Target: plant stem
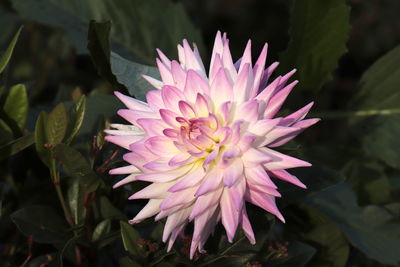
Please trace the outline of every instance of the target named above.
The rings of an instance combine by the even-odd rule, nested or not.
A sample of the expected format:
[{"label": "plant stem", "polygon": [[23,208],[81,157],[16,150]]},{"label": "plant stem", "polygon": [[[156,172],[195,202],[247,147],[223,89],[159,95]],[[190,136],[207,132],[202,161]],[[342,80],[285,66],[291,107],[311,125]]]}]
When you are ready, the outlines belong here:
[{"label": "plant stem", "polygon": [[311,117],[319,117],[323,119],[338,119],[350,117],[374,116],[379,115],[386,115],[384,116],[400,114],[400,109],[398,108],[394,108],[396,109],[384,109],[370,110],[348,111],[330,111],[311,113],[308,115]]},{"label": "plant stem", "polygon": [[214,258],[206,262],[199,265],[198,266],[198,267],[207,266],[212,263],[218,261],[220,259],[224,258],[226,253],[227,253],[232,249],[238,245],[241,241],[245,239],[245,237],[243,236],[234,243],[223,251],[220,255],[220,256]]},{"label": "plant stem", "polygon": [[67,205],[66,204],[63,194],[60,183],[60,179],[59,174],[56,169],[56,163],[54,159],[52,159],[50,173],[51,171],[51,178],[56,190],[57,195],[63,210],[64,214],[65,217],[68,223],[71,227],[74,227],[74,224],[71,213]]},{"label": "plant stem", "polygon": [[[63,210],[65,218],[70,226],[71,228],[75,227],[75,223],[74,223],[72,215],[65,201],[60,182],[60,176],[58,171],[57,170],[56,166],[56,162],[54,158],[52,158],[51,161],[51,169],[50,167],[51,178],[56,190],[57,195]],[[82,262],[81,254],[79,249],[76,245],[74,249],[75,253],[77,266],[80,266]],[[76,231],[73,231],[75,238],[77,238],[78,234]]]}]

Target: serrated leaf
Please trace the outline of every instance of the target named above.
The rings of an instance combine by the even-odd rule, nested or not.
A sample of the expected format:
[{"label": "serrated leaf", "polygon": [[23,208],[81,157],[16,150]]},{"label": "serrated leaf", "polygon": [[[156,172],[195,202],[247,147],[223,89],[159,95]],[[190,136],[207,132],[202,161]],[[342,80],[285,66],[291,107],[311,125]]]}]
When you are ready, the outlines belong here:
[{"label": "serrated leaf", "polygon": [[111,229],[111,221],[108,219],[101,221],[95,228],[93,232],[92,239],[93,243],[97,241],[106,235]]},{"label": "serrated leaf", "polygon": [[397,265],[400,261],[400,255],[397,250],[400,246],[400,224],[395,222],[393,216],[386,210],[377,206],[370,205],[362,208],[358,206],[356,197],[354,193],[347,184],[343,183],[331,187],[323,191],[313,194],[306,199],[306,203],[320,210],[328,217],[332,219],[346,236],[353,246],[359,249],[368,257],[376,260],[384,264],[390,264]]},{"label": "serrated leaf", "polygon": [[35,129],[35,144],[36,150],[40,158],[45,165],[49,167],[51,166],[51,155],[50,150],[47,146],[48,142],[46,127],[47,128],[48,115],[44,112],[41,112],[38,117],[36,122]]},{"label": "serrated leaf", "polygon": [[350,26],[349,21],[350,9],[345,0],[329,0],[325,1],[315,0],[295,0],[292,12],[290,34],[291,39],[287,48],[280,58],[282,71],[289,71],[294,68],[297,68],[296,78],[300,81],[302,89],[315,91],[319,90],[324,83],[331,79],[331,74],[337,67],[339,58],[347,51],[346,44],[348,38]]},{"label": "serrated leaf", "polygon": [[23,150],[28,147],[34,143],[34,134],[30,133],[26,135],[10,142],[0,147],[0,160],[2,160],[15,154]]},{"label": "serrated leaf", "polygon": [[53,0],[12,0],[13,6],[21,16],[49,25],[63,28],[67,33],[70,40],[77,49],[78,53],[87,53],[86,44],[87,25],[90,20],[94,19],[98,21],[113,21],[115,27],[111,34],[112,43],[119,53],[124,56],[141,63],[154,64],[155,50],[157,46],[169,55],[176,55],[176,44],[185,38],[195,42],[202,50],[202,42],[200,33],[194,28],[180,3],[176,3],[166,0],[121,0],[117,1],[95,0],[82,1],[78,0],[63,1]]},{"label": "serrated leaf", "polygon": [[35,242],[42,243],[56,243],[63,242],[69,237],[68,230],[68,226],[63,218],[61,217],[51,208],[43,206],[32,206],[23,208],[14,212],[11,216],[12,221],[16,224],[19,230],[26,236],[32,235]]},{"label": "serrated leaf", "polygon": [[58,144],[55,149],[56,156],[60,161],[60,162],[67,174],[79,180],[79,181],[85,192],[90,193],[97,189],[101,182],[100,178],[94,173],[86,159],[85,159],[81,153],[65,144]]},{"label": "serrated leaf", "polygon": [[[400,106],[400,92],[398,89],[400,85],[400,45],[381,58],[368,69],[363,75],[359,83],[357,93],[351,101],[349,105],[352,110],[388,110],[385,115],[381,115],[364,117],[354,117],[350,119],[350,123],[353,128],[353,131],[361,141],[364,149],[370,157],[379,159],[395,168],[399,166],[400,158],[400,116],[399,112]],[[397,110],[397,112],[390,112],[391,109]]]},{"label": "serrated leaf", "polygon": [[62,142],[66,134],[66,132],[68,125],[68,119],[67,114],[64,103],[60,103],[52,110],[48,117],[47,122],[47,127],[46,129],[48,142],[53,145],[54,145],[58,144]]},{"label": "serrated leaf", "polygon": [[79,99],[71,108],[69,112],[69,116],[70,122],[68,125],[67,133],[66,135],[67,137],[65,141],[67,144],[71,143],[73,139],[77,134],[81,127],[84,119],[86,106],[86,98],[83,94]]},{"label": "serrated leaf", "polygon": [[14,36],[8,47],[0,59],[0,74],[2,73],[8,64],[9,61],[11,57],[15,46],[19,37],[19,36],[22,29],[22,25]]},{"label": "serrated leaf", "polygon": [[11,87],[3,108],[6,114],[16,122],[21,131],[23,131],[25,127],[26,122],[28,113],[28,98],[25,85],[21,84],[18,84]]},{"label": "serrated leaf", "polygon": [[116,53],[110,52],[109,37],[110,29],[111,25],[110,22],[100,23],[93,21],[91,21],[89,29],[88,40],[88,47],[93,61],[100,75],[102,76],[118,89],[124,91],[129,91],[129,94],[132,95],[141,100],[145,100],[145,95],[149,90],[154,89],[148,82],[143,79],[141,75],[148,75],[159,79],[159,73],[156,68],[136,63],[123,58]]},{"label": "serrated leaf", "polygon": [[136,242],[140,239],[140,234],[130,225],[124,221],[120,221],[121,233],[122,238],[124,247],[126,251],[130,252],[132,255],[136,255],[136,256],[140,255],[139,248]]},{"label": "serrated leaf", "polygon": [[68,189],[67,195],[67,199],[70,210],[75,223],[75,225],[79,225],[83,222],[84,222],[86,215],[86,209],[84,205],[84,203],[85,195],[82,187],[81,186],[79,179],[74,179],[70,185]]}]

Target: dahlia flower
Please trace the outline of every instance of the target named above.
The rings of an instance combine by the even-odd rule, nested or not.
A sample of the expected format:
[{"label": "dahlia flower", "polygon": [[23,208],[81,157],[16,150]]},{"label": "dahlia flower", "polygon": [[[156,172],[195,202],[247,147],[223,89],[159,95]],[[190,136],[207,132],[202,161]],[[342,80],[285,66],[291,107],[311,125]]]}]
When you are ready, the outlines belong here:
[{"label": "dahlia flower", "polygon": [[255,64],[252,64],[251,41],[247,43],[243,56],[235,64],[232,60],[227,37],[218,32],[215,41],[208,75],[196,47],[192,47],[183,39],[183,45],[178,45],[179,61],[169,59],[158,49],[159,57],[156,61],[162,81],[147,76],[143,76],[155,89],[147,92],[146,103],[116,92],[116,96],[126,105],[127,109],[118,110],[118,114],[130,123],[129,125],[112,124],[106,139],[128,150],[123,159],[131,165],[110,170],[110,174],[129,174],[126,178],[117,183],[115,188],[137,180],[149,182],[148,186],[132,195],[129,199],[149,199],[148,203],[129,223],[137,223],[156,214],[155,220],[166,218],[162,241],[169,241],[168,250],[172,247],[178,235],[182,234],[189,221],[195,223],[190,252],[192,258],[197,248],[202,253],[206,241],[218,222],[222,221],[228,240],[232,241],[239,226],[253,245],[256,241],[246,210],[246,201],[262,208],[284,222],[284,218],[276,206],[275,198],[281,196],[271,177],[283,180],[303,188],[307,188],[299,179],[289,173],[286,169],[311,166],[306,162],[281,153],[273,149],[288,142],[308,127],[316,123],[319,119],[304,119],[313,102],[288,116],[275,117],[290,92],[298,81],[287,83],[296,70],[275,78],[270,84],[269,79],[279,63],[274,63],[266,68],[267,43],[263,48]]}]

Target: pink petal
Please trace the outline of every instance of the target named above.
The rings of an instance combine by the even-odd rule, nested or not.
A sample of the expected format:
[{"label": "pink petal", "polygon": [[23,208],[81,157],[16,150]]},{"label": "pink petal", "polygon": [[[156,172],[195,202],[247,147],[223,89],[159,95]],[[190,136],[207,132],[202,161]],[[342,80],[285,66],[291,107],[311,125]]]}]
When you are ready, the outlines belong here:
[{"label": "pink petal", "polygon": [[273,160],[271,156],[268,154],[259,150],[260,149],[250,148],[243,154],[243,156],[242,157],[244,165],[247,167],[252,167],[265,163],[270,162]]},{"label": "pink petal", "polygon": [[121,109],[117,111],[118,115],[122,117],[129,122],[134,125],[138,125],[137,121],[138,119],[149,118],[155,118],[159,117],[152,111],[147,111],[133,110],[125,109]]},{"label": "pink petal", "polygon": [[307,167],[311,166],[311,164],[302,160],[297,159],[278,152],[265,147],[263,148],[258,148],[261,150],[273,159],[272,161],[264,164],[264,167],[269,171],[273,171],[277,170],[293,168],[302,167]]},{"label": "pink petal", "polygon": [[295,81],[291,83],[274,95],[268,103],[267,107],[264,113],[264,118],[269,119],[267,118],[272,118],[279,110],[290,93],[294,87],[298,82],[299,81]]},{"label": "pink petal", "polygon": [[166,66],[169,68],[171,67],[171,60],[169,59],[168,58],[161,50],[157,48],[156,50],[162,62]]},{"label": "pink petal", "polygon": [[221,185],[222,183],[222,172],[221,172],[217,170],[213,170],[207,174],[204,179],[197,191],[196,190],[195,196],[198,197],[217,190]]},{"label": "pink petal", "polygon": [[241,62],[239,68],[238,73],[241,73],[243,69],[244,69],[246,65],[249,65],[250,68],[252,68],[251,48],[251,41],[250,39],[247,43],[245,50],[241,59]]},{"label": "pink petal", "polygon": [[242,218],[241,216],[242,222],[241,220],[242,228],[246,236],[252,245],[254,245],[256,242],[253,230],[250,222],[245,208],[243,208],[242,213]]},{"label": "pink petal", "polygon": [[130,109],[144,111],[151,112],[151,110],[148,105],[147,103],[140,101],[131,97],[129,97],[117,91],[114,91],[114,94]]},{"label": "pink petal", "polygon": [[186,82],[186,71],[183,70],[181,66],[178,62],[174,60],[171,64],[171,72],[173,77],[174,83],[175,86],[180,89],[183,90],[184,87]]},{"label": "pink petal", "polygon": [[163,200],[161,199],[150,199],[149,201],[143,209],[132,219],[128,222],[132,224],[141,222],[143,220],[153,216],[159,212],[160,210],[160,205]]},{"label": "pink petal", "polygon": [[[198,93],[203,94],[208,94],[210,91],[208,83],[196,72],[190,69],[187,73],[187,77],[184,90],[184,94],[189,103],[193,103],[197,100],[196,99]],[[180,99],[183,100],[185,99]]]},{"label": "pink petal", "polygon": [[[146,95],[147,103],[148,103],[150,108],[156,113],[161,109],[165,107],[164,103],[161,96],[161,91],[159,90],[149,90]],[[161,90],[161,87],[160,88]]]},{"label": "pink petal", "polygon": [[109,172],[110,175],[114,175],[127,174],[135,173],[139,171],[136,167],[132,165],[129,165],[127,166],[111,169]]},{"label": "pink petal", "polygon": [[130,175],[121,180],[115,184],[113,186],[114,189],[124,185],[132,182],[136,180],[136,178],[135,178],[137,174],[138,173],[134,173]]},{"label": "pink petal", "polygon": [[246,101],[248,99],[249,93],[253,85],[253,76],[252,69],[250,65],[251,64],[245,64],[243,68],[239,73],[238,77],[234,85],[233,90],[234,94],[234,98],[237,103],[241,103]]},{"label": "pink petal", "polygon": [[196,114],[192,106],[185,101],[179,101],[179,108],[181,112],[182,115],[187,118],[192,118],[196,117]]},{"label": "pink petal", "polygon": [[296,176],[292,175],[286,171],[284,170],[278,170],[274,171],[270,171],[271,175],[277,178],[288,182],[298,186],[305,189],[307,188]]},{"label": "pink petal", "polygon": [[220,203],[221,209],[221,217],[222,223],[226,231],[228,240],[230,242],[232,242],[239,222],[239,212],[235,209],[233,205],[233,201],[231,196],[230,191],[225,189],[222,195]]},{"label": "pink petal", "polygon": [[239,159],[234,160],[231,165],[225,169],[224,173],[223,182],[224,180],[224,185],[228,187],[231,187],[236,184],[237,181],[243,177],[243,170],[244,170],[242,161]]},{"label": "pink petal", "polygon": [[188,215],[190,214],[191,208],[192,207],[190,207],[178,211],[171,215],[169,215],[164,227],[163,236],[162,238],[163,242],[166,242],[172,231],[180,226],[185,223],[186,223]]},{"label": "pink petal", "polygon": [[177,192],[188,188],[193,187],[201,182],[206,174],[203,168],[199,167],[196,168],[191,170],[188,174],[184,176],[184,178],[167,190],[170,192]]},{"label": "pink petal", "polygon": [[160,75],[165,86],[166,85],[174,85],[174,81],[171,73],[169,68],[162,62],[158,59],[156,59],[157,66],[160,73]]},{"label": "pink petal", "polygon": [[232,101],[233,99],[233,89],[231,81],[230,81],[224,68],[220,68],[219,70],[212,81],[211,85],[211,89],[210,96],[214,103],[216,108],[218,108],[223,102],[228,101]]},{"label": "pink petal", "polygon": [[170,182],[182,177],[183,176],[190,170],[191,166],[183,166],[178,169],[177,169],[170,171],[151,173],[147,173],[136,176],[136,179],[142,181],[152,182],[161,183],[165,183]]},{"label": "pink petal", "polygon": [[148,186],[132,195],[128,198],[129,200],[140,199],[165,199],[168,195],[167,189],[174,183],[172,182],[168,182],[170,183],[155,183],[148,185]]},{"label": "pink petal", "polygon": [[185,97],[182,91],[181,91],[175,87],[171,86],[164,86],[161,90],[161,95],[163,100],[166,107],[167,108],[175,112],[179,112],[179,108],[178,105],[179,101],[184,100],[185,100]]},{"label": "pink petal", "polygon": [[295,112],[283,118],[281,122],[280,123],[281,126],[290,126],[294,123],[303,119],[307,114],[311,108],[313,106],[314,102],[309,103],[309,104]]},{"label": "pink petal", "polygon": [[156,79],[152,77],[145,75],[141,75],[141,77],[147,81],[149,83],[155,88],[158,89],[162,89],[160,88],[164,85],[163,82]]},{"label": "pink petal", "polygon": [[277,217],[283,222],[285,222],[285,221],[282,215],[279,211],[276,205],[275,201],[275,197],[271,196],[270,195],[261,193],[257,191],[252,191],[248,190],[246,196],[247,200],[253,204],[273,214]]},{"label": "pink petal", "polygon": [[142,119],[137,119],[137,124],[146,132],[148,136],[158,136],[163,134],[163,130],[168,127],[167,126],[161,119],[145,118],[146,119],[140,118]]},{"label": "pink petal", "polygon": [[143,136],[141,135],[122,135],[120,136],[106,136],[105,139],[107,141],[115,144],[124,148],[128,150],[130,150],[130,145],[135,142],[143,138]]},{"label": "pink petal", "polygon": [[191,221],[201,215],[212,207],[219,202],[223,191],[223,186],[215,191],[209,194],[203,195],[197,198],[194,205],[193,209],[189,217],[189,221]]},{"label": "pink petal", "polygon": [[267,173],[264,169],[263,167],[258,165],[259,166],[257,166],[253,168],[245,168],[245,174],[246,178],[249,182],[249,184],[256,184],[264,186],[268,186],[268,187],[276,189],[276,185],[272,182]]},{"label": "pink petal", "polygon": [[254,71],[254,84],[249,95],[250,100],[251,99],[254,98],[257,94],[259,89],[262,77],[262,76],[264,73],[264,69],[266,61],[268,46],[268,44],[265,44],[256,63],[255,62]]}]

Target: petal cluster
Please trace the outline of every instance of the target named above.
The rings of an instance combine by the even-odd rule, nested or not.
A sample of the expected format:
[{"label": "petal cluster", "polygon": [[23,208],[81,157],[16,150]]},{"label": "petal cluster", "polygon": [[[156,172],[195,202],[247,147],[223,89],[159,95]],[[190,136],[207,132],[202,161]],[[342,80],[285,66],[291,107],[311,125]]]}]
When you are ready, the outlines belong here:
[{"label": "petal cluster", "polygon": [[128,121],[129,125],[112,124],[106,139],[130,151],[123,156],[128,166],[111,170],[110,174],[128,174],[115,187],[137,180],[149,182],[148,186],[132,195],[129,199],[149,199],[149,203],[129,222],[136,223],[152,216],[157,220],[166,218],[162,241],[169,241],[168,250],[172,247],[178,235],[182,234],[189,221],[195,224],[190,254],[192,258],[197,248],[202,253],[205,242],[219,221],[223,224],[229,241],[233,240],[236,231],[240,226],[251,243],[255,243],[255,237],[246,210],[247,201],[284,220],[275,203],[275,198],[281,196],[272,178],[280,179],[304,188],[305,184],[285,170],[292,168],[310,166],[308,162],[277,152],[274,148],[285,144],[308,127],[316,123],[319,119],[304,119],[311,107],[312,103],[285,117],[275,117],[297,81],[288,82],[295,70],[269,81],[279,63],[274,63],[266,68],[267,44],[263,48],[256,62],[252,63],[250,40],[247,45],[243,55],[235,64],[232,59],[226,34],[218,32],[214,44],[209,71],[205,69],[196,46],[192,48],[185,39],[182,45],[178,45],[179,61],[169,59],[159,50],[157,63],[162,81],[147,76],[143,77],[156,88],[146,93],[147,103],[132,98],[116,92],[116,96],[126,105],[127,109],[119,110],[118,114]]}]

